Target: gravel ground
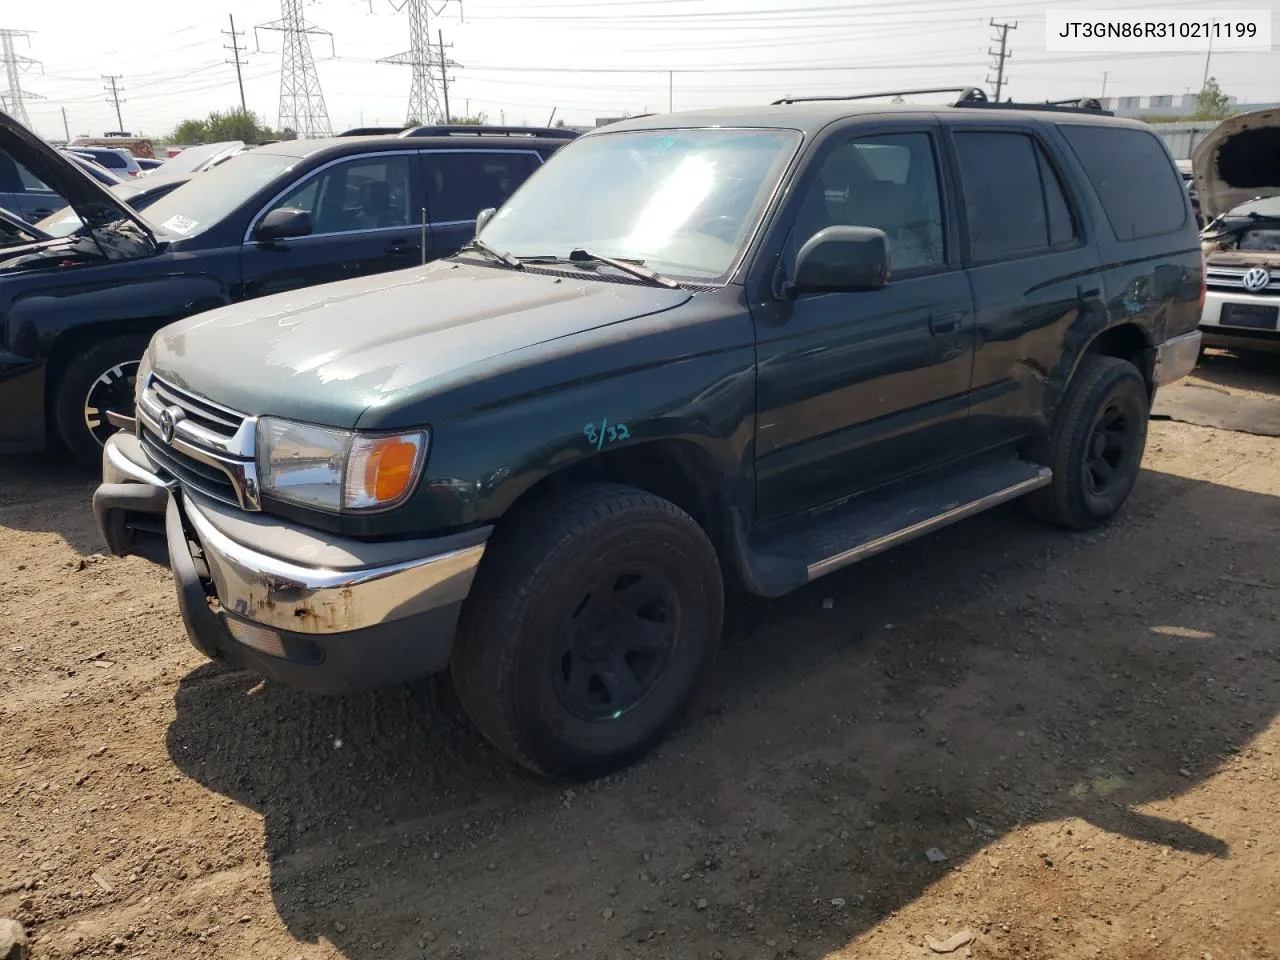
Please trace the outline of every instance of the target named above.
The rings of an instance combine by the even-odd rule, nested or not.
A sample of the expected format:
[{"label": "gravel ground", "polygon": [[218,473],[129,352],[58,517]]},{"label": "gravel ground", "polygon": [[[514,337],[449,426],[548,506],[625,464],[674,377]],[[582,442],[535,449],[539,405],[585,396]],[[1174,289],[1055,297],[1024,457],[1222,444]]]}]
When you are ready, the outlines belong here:
[{"label": "gravel ground", "polygon": [[[167,572],[138,559],[102,559],[88,504],[94,480],[54,459],[0,461],[0,913],[27,925],[35,957],[416,958],[423,957],[922,958],[963,930],[973,938],[950,955],[986,958],[1280,958],[1280,600],[1280,440],[1157,420],[1137,490],[1121,518],[1102,532],[1066,535],[1004,508],[835,575],[780,601],[738,600],[732,605],[718,674],[690,718],[650,759],[619,775],[574,790],[539,781],[508,765],[460,719],[446,690],[430,680],[371,696],[316,699],[205,663],[185,641]],[[1203,376],[1253,396],[1280,394],[1280,368],[1213,361]]]}]

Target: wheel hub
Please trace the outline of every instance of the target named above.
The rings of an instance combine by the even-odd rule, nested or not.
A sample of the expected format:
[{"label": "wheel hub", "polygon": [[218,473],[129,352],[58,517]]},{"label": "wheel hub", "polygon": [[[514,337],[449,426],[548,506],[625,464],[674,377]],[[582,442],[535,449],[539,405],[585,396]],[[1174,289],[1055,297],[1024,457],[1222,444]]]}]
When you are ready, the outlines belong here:
[{"label": "wheel hub", "polygon": [[674,650],[678,626],[679,603],[672,580],[657,567],[643,563],[602,575],[588,586],[562,627],[554,675],[556,692],[566,709],[583,720],[614,720],[639,704],[662,680]]},{"label": "wheel hub", "polygon": [[1084,470],[1086,484],[1091,493],[1098,495],[1105,494],[1131,456],[1134,448],[1134,423],[1118,401],[1113,401],[1100,412],[1086,447]]}]

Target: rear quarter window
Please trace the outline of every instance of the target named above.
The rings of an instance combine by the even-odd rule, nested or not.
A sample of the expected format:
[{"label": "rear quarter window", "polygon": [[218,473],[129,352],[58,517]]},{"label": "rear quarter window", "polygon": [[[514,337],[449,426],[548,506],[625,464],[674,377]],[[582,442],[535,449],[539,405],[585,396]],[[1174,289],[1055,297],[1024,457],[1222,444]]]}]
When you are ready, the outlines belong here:
[{"label": "rear quarter window", "polygon": [[1187,200],[1182,181],[1162,142],[1154,133],[1122,127],[1061,124],[1059,128],[1093,184],[1114,234],[1121,241],[1133,240],[1176,232],[1187,223]]}]

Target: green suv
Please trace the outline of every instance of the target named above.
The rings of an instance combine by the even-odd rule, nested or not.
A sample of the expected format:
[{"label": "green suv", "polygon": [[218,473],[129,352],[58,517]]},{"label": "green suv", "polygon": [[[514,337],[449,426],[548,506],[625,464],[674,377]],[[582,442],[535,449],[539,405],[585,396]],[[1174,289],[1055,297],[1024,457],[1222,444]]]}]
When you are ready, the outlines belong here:
[{"label": "green suv", "polygon": [[971,89],[947,106],[875,105],[857,97],[640,118],[599,129],[565,146],[497,211],[483,211],[478,237],[455,256],[429,265],[267,297],[178,321],[153,336],[137,376],[137,418],[107,442],[94,508],[110,550],[167,558],[190,640],[207,656],[305,690],[342,693],[450,670],[461,702],[483,734],[520,763],[550,776],[593,777],[635,759],[658,741],[714,662],[727,586],[773,598],[887,548],[1016,497],[1045,519],[1076,529],[1104,523],[1123,506],[1140,468],[1150,405],[1157,386],[1188,373],[1197,359],[1204,272],[1195,223],[1173,159],[1149,128],[1088,106],[995,104]]}]

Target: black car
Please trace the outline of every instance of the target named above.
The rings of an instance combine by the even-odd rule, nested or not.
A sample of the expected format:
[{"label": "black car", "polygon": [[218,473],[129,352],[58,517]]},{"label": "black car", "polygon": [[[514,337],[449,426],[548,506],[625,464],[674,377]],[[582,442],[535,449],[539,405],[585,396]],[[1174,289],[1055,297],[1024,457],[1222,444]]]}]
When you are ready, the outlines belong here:
[{"label": "black car", "polygon": [[1195,367],[1204,269],[1190,206],[1166,146],[1146,125],[1087,107],[993,103],[973,89],[949,106],[877,105],[828,98],[622,121],[581,136],[530,179],[459,255],[388,277],[367,277],[227,307],[158,331],[141,360],[136,424],[108,439],[93,508],[113,554],[167,552],[188,637],[206,655],[304,689],[341,693],[449,669],[459,700],[480,731],[520,763],[553,776],[599,775],[654,745],[712,667],[727,584],[772,597],[970,515],[1022,496],[1040,517],[1076,530],[1104,524],[1122,508],[1139,474],[1154,391]]},{"label": "black car", "polygon": [[51,432],[78,456],[95,463],[111,427],[107,412],[132,413],[134,371],[151,334],[165,324],[209,308],[270,293],[417,264],[456,251],[473,236],[478,211],[500,205],[542,161],[576,134],[563,131],[516,128],[422,127],[391,136],[279,142],[240,153],[156,201],[142,216],[84,175],[73,163],[7,116],[0,114],[0,149],[63,198],[86,225],[65,238],[0,247],[0,450],[42,448]]}]

